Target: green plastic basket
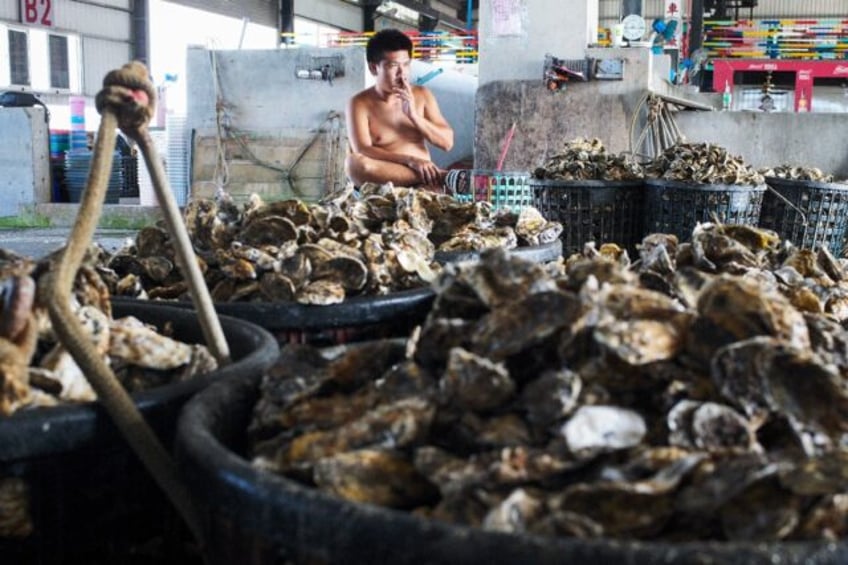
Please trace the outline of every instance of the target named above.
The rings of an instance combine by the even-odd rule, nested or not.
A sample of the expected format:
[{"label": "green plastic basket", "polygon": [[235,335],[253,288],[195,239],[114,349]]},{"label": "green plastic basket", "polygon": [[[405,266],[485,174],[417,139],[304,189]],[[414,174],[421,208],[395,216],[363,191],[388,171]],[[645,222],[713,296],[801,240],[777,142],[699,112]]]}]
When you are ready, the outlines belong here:
[{"label": "green plastic basket", "polygon": [[490,202],[494,208],[509,208],[516,211],[525,206],[533,205],[533,197],[529,182],[531,177],[530,173],[525,171],[504,171],[482,170],[474,169],[471,174],[470,193],[457,192],[456,198],[462,202],[483,201]]}]

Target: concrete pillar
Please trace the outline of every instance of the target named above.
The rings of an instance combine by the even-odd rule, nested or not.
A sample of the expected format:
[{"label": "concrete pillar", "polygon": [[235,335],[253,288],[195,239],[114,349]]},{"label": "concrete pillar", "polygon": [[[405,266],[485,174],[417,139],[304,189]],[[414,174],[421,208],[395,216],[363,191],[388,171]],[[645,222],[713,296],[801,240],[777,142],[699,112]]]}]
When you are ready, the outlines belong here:
[{"label": "concrete pillar", "polygon": [[579,59],[585,57],[584,50],[590,44],[597,43],[598,13],[598,0],[565,1],[561,0],[503,0],[499,2],[488,1],[480,2],[479,41],[480,60],[478,77],[480,85],[497,80],[541,80],[546,52],[563,59]]},{"label": "concrete pillar", "polygon": [[22,206],[31,206],[35,204],[52,201],[49,131],[43,107],[5,107],[0,109],[0,136],[4,141],[0,146],[0,169],[3,173],[0,177],[0,217],[19,215]]}]

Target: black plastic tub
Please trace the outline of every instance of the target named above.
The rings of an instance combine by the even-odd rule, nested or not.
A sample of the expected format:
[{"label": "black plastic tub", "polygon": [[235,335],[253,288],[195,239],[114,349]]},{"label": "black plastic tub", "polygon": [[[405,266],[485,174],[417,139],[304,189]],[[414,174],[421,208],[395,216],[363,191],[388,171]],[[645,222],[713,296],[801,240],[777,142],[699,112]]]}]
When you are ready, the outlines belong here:
[{"label": "black plastic tub", "polygon": [[643,184],[642,180],[622,181],[589,180],[579,181],[534,179],[530,181],[535,206],[546,219],[562,223],[564,229],[561,235],[565,257],[582,251],[586,243],[595,242],[597,246],[606,243],[614,243],[634,254],[643,236]]},{"label": "black plastic tub", "polygon": [[603,540],[591,541],[498,533],[433,521],[402,512],[343,501],[287,479],[252,467],[242,454],[247,426],[259,394],[260,375],[243,379],[232,379],[209,386],[186,405],[178,424],[176,450],[178,467],[199,509],[208,542],[205,555],[210,564],[344,563],[349,564],[493,564],[508,563],[559,564],[567,563],[604,564],[709,564],[722,565],[825,564],[848,563],[848,543],[652,543]]},{"label": "black plastic tub", "polygon": [[742,224],[755,226],[759,224],[761,208],[767,185],[744,185],[706,184],[658,179],[645,179],[645,233],[664,233],[676,235],[681,242],[690,240],[693,228],[699,223],[718,221],[727,224]]},{"label": "black plastic tub", "polygon": [[[279,344],[292,343],[306,343],[314,345],[334,345],[381,338],[408,336],[414,327],[423,322],[435,298],[435,292],[429,287],[400,291],[378,296],[355,296],[337,304],[327,305],[307,305],[294,302],[217,302],[214,306],[219,314],[250,321],[263,327],[275,337]],[[193,303],[185,301],[160,302],[121,297],[114,300],[120,303],[163,303],[186,309],[194,309]]]},{"label": "black plastic tub", "polygon": [[803,248],[818,249],[825,247],[837,257],[843,256],[848,225],[848,184],[819,182],[766,177],[766,183],[772,189],[765,193],[761,210],[759,227],[774,230],[783,239]]},{"label": "black plastic tub", "polygon": [[[108,563],[159,562],[163,555],[178,557],[186,537],[185,529],[170,503],[121,436],[100,404],[95,402],[19,411],[10,417],[0,417],[0,477],[21,479],[27,486],[33,530],[30,535],[20,538],[0,538],[0,563]],[[279,348],[271,335],[259,326],[235,318],[221,317],[222,328],[234,362],[200,377],[134,394],[133,398],[147,421],[169,449],[172,445],[179,412],[188,398],[212,382],[258,376],[277,359]],[[159,327],[170,322],[176,339],[190,343],[203,343],[202,330],[193,312],[161,305],[116,303],[112,306],[114,318],[131,315]]]},{"label": "black plastic tub", "polygon": [[[337,345],[383,338],[408,337],[414,328],[425,320],[435,298],[435,291],[429,286],[398,291],[382,295],[366,295],[350,297],[340,303],[327,305],[311,305],[294,302],[217,302],[213,305],[219,314],[246,320],[259,325],[271,332],[280,344],[297,343],[319,346]],[[560,240],[543,245],[521,247],[510,250],[511,254],[533,262],[554,261],[561,257],[562,249]],[[465,251],[445,252],[436,252],[435,260],[442,264],[479,259],[480,251]],[[192,310],[195,306],[189,301],[150,301],[124,297],[115,297],[114,302],[125,304],[149,303],[170,305]]]}]

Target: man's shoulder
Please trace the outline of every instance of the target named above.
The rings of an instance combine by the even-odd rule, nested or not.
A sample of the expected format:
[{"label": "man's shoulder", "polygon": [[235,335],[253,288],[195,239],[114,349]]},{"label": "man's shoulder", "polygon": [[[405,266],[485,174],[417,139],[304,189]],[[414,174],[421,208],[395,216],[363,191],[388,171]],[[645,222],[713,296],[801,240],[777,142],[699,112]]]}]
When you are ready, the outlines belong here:
[{"label": "man's shoulder", "polygon": [[413,85],[413,93],[416,95],[424,95],[430,97],[434,97],[431,90],[425,86],[419,85]]},{"label": "man's shoulder", "polygon": [[359,91],[352,96],[352,99],[357,100],[367,100],[373,98],[375,95],[375,90],[373,86],[371,86]]},{"label": "man's shoulder", "polygon": [[364,109],[373,105],[374,96],[372,87],[361,90],[350,97],[349,104],[350,106]]}]

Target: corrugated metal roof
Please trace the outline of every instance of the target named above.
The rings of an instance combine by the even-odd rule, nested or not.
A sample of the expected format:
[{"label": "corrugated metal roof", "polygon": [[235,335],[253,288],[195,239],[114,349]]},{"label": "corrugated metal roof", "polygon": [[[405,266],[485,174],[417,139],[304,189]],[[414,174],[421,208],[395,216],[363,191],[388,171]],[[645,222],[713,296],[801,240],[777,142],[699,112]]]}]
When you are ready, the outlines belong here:
[{"label": "corrugated metal roof", "polygon": [[119,40],[127,40],[131,35],[130,26],[131,22],[130,9],[127,0],[114,0],[108,8],[104,8],[102,3],[97,5],[78,2],[66,2],[56,9],[54,20],[54,29],[61,31],[71,30],[82,35],[90,35]]},{"label": "corrugated metal roof", "polygon": [[758,6],[755,10],[755,18],[759,19],[782,18],[818,18],[839,17],[848,18],[848,0],[759,0]]},{"label": "corrugated metal roof", "polygon": [[278,23],[277,0],[243,0],[236,2],[229,0],[163,0],[176,4],[220,14],[239,19],[246,17],[252,23],[277,28]]}]

